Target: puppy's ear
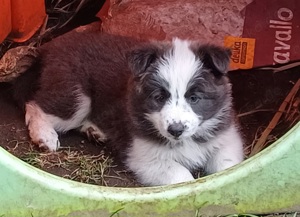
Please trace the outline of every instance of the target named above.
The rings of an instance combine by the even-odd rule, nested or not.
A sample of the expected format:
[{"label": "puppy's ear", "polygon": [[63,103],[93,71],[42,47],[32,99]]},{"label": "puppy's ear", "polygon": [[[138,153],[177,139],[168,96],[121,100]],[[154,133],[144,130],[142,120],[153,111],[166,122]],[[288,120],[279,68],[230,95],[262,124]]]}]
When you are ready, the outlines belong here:
[{"label": "puppy's ear", "polygon": [[158,57],[158,49],[154,46],[146,46],[148,47],[138,48],[136,49],[131,51],[127,56],[127,58],[130,70],[132,71],[135,77],[141,77],[143,74],[147,69]]},{"label": "puppy's ear", "polygon": [[212,45],[203,45],[198,48],[198,52],[197,52],[200,58],[203,63],[205,68],[210,69],[213,74],[218,77],[223,75],[226,74],[229,68],[230,59],[231,55],[231,50],[227,48],[220,47]]}]

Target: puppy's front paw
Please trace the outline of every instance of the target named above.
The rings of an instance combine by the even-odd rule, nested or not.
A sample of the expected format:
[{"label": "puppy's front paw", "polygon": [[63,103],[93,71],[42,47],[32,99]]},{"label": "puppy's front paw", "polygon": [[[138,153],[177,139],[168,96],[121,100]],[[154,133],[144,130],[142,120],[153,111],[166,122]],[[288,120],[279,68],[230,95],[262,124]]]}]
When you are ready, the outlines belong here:
[{"label": "puppy's front paw", "polygon": [[181,170],[174,174],[170,181],[170,184],[173,184],[185,182],[194,180],[194,178],[191,173],[187,170],[181,169]]},{"label": "puppy's front paw", "polygon": [[144,162],[139,160],[137,161],[131,158],[127,158],[127,165],[136,175],[138,179],[143,185],[150,186],[154,186],[174,184],[189,181],[194,180],[194,178],[188,169],[176,162],[171,160],[159,161],[161,160],[155,160],[150,162]]}]

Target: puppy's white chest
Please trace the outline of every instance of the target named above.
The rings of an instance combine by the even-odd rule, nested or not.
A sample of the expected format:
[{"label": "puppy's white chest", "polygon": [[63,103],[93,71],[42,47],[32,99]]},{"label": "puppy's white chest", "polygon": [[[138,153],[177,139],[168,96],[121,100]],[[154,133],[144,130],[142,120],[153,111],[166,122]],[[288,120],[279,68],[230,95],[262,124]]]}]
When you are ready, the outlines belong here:
[{"label": "puppy's white chest", "polygon": [[187,138],[178,144],[158,144],[153,141],[151,141],[135,137],[128,151],[127,156],[126,164],[137,176],[142,183],[153,185],[160,185],[177,183],[192,180],[194,179],[190,171],[203,167],[208,174],[217,172],[228,168],[242,161],[243,159],[243,154],[242,141],[235,127],[231,126],[224,132],[215,138],[206,143],[197,143],[191,138]]},{"label": "puppy's white chest", "polygon": [[178,144],[157,144],[152,141],[148,141],[140,138],[135,138],[130,149],[128,154],[130,158],[134,158],[139,161],[147,161],[149,162],[158,160],[161,161],[167,161],[171,160],[179,163],[189,169],[193,169],[196,167],[200,167],[204,166],[208,158],[212,153],[215,147],[205,144],[198,144],[190,138],[179,142]]},{"label": "puppy's white chest", "polygon": [[214,148],[214,146],[207,144],[196,143],[193,139],[190,138],[185,140],[181,141],[181,144],[178,144],[166,151],[170,153],[170,157],[190,170],[194,169],[197,167],[203,167],[206,163],[208,158],[212,155]]}]

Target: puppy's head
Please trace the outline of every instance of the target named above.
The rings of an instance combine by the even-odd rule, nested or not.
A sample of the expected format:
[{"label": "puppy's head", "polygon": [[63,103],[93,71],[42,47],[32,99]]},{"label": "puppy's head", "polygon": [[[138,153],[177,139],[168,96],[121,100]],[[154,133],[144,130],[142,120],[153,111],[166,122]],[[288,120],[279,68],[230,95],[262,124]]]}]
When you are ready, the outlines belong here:
[{"label": "puppy's head", "polygon": [[139,132],[143,136],[162,139],[166,141],[177,142],[190,137],[196,140],[206,140],[213,136],[214,132],[223,128],[230,119],[231,101],[231,88],[226,75],[230,57],[230,51],[223,48],[210,45],[202,45],[178,39],[174,39],[171,43],[152,44],[135,50],[129,55],[129,64],[130,68],[133,73],[133,84],[131,88],[130,105],[130,110],[135,127]]}]

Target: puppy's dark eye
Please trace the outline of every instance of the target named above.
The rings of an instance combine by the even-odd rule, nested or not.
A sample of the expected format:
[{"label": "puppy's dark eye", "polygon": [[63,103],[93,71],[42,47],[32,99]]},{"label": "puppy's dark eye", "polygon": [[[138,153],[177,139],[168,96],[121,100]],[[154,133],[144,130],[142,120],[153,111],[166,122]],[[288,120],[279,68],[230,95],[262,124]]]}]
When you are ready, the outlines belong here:
[{"label": "puppy's dark eye", "polygon": [[153,93],[152,97],[156,102],[161,103],[165,102],[166,101],[168,97],[166,93],[163,91],[155,91],[157,92]]},{"label": "puppy's dark eye", "polygon": [[164,102],[166,98],[163,94],[156,94],[154,97],[154,99],[158,102]]},{"label": "puppy's dark eye", "polygon": [[195,104],[199,102],[200,98],[199,96],[195,95],[191,95],[189,98],[190,103]]}]

